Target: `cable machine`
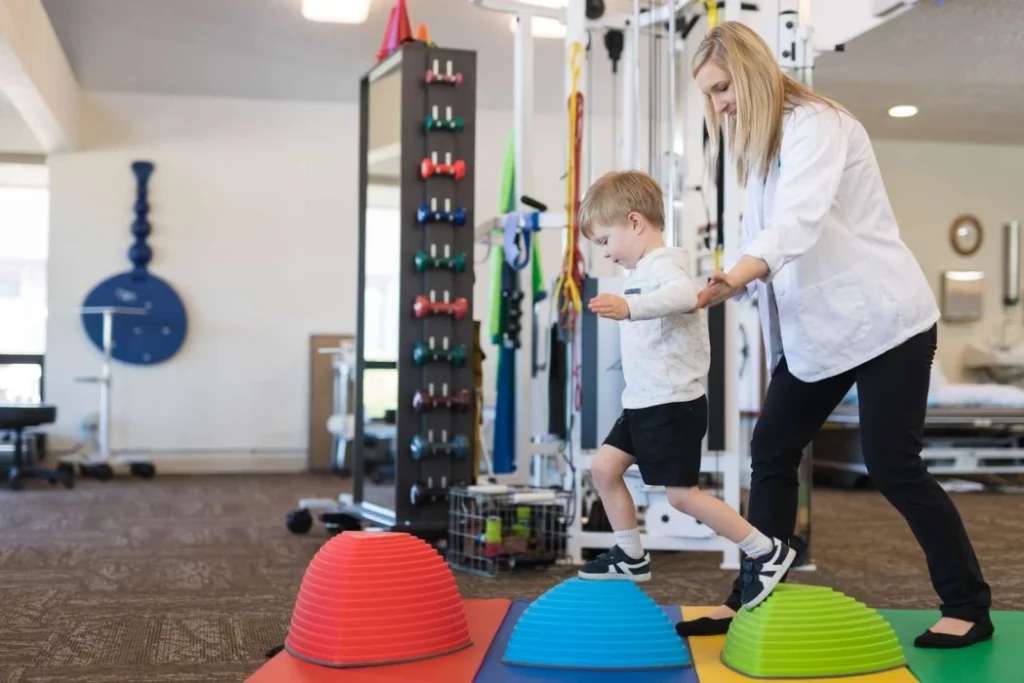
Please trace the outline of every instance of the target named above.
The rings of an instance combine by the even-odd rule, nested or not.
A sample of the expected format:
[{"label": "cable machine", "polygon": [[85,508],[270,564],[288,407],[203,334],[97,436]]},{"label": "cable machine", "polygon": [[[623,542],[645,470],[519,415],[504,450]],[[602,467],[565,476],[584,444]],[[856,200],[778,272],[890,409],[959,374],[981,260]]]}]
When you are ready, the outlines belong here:
[{"label": "cable machine", "polygon": [[[530,26],[533,16],[547,16],[565,21],[566,101],[588,103],[587,87],[592,83],[594,36],[601,34],[612,64],[617,98],[615,168],[644,168],[664,186],[667,243],[689,246],[694,253],[693,273],[709,253],[697,253],[698,232],[682,220],[685,173],[684,134],[685,89],[676,86],[688,80],[688,70],[677,61],[685,58],[685,39],[702,16],[717,17],[719,4],[676,0],[643,8],[637,0],[630,15],[613,15],[594,10],[597,3],[571,0],[564,11],[499,0],[470,0],[475,5],[516,15],[519,27]],[[568,551],[577,563],[587,549],[608,547],[612,535],[600,525],[600,505],[589,504],[589,460],[613,420],[621,389],[616,326],[586,313],[586,301],[600,291],[620,289],[618,273],[604,273],[587,258],[578,299],[558,295],[522,315],[521,356],[533,357],[532,343],[547,336],[548,329],[536,334],[528,328],[552,317],[550,306],[558,312],[566,349],[541,360],[542,369],[519,375],[517,393],[547,404],[550,368],[564,360],[568,387],[565,393],[565,437],[553,440],[549,422],[520,418],[516,426],[515,465],[480,478],[490,483],[513,484],[537,483],[538,462],[546,473],[560,465],[561,484],[574,492],[574,514],[570,517]],[[702,470],[727,504],[739,509],[740,478],[739,425],[735,396],[738,374],[729,349],[737,335],[725,325],[717,343],[718,376],[709,378],[713,419],[722,426],[710,434]],[[739,553],[735,546],[668,506],[663,487],[647,487],[636,473],[629,481],[648,528],[644,544],[649,549],[721,551],[723,569],[738,569]],[[515,31],[515,100],[516,190],[520,198],[531,195],[528,121],[532,116],[533,37],[527,29]],[[566,207],[575,207],[582,190],[594,177],[594,163],[589,144],[591,124],[584,116],[582,136],[576,136],[576,113],[567,118],[570,168]],[[527,205],[519,208],[537,230],[563,230],[566,255],[562,277],[574,275],[579,241],[573,223],[574,212],[535,212]],[[502,231],[510,216],[500,216],[477,225],[477,241],[490,242]],[[738,237],[738,208],[732,238],[717,241],[735,244]],[[579,315],[564,317],[567,297]],[[641,57],[647,58],[648,78],[641,78]],[[589,60],[580,60],[584,45],[591,45]],[[646,146],[641,146],[639,128],[646,128]],[[641,102],[646,101],[648,117],[642,117]],[[531,301],[531,292],[524,291],[523,301]]]}]

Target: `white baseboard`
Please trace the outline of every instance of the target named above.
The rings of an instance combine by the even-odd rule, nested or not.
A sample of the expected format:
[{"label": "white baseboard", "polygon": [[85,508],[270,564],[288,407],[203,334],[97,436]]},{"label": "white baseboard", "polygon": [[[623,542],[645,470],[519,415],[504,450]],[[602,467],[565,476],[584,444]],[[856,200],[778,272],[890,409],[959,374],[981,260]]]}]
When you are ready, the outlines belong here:
[{"label": "white baseboard", "polygon": [[112,461],[123,463],[138,461],[153,463],[158,476],[163,475],[253,474],[300,473],[308,472],[308,455],[306,451],[267,451],[263,452],[243,451],[122,451],[112,456]]}]

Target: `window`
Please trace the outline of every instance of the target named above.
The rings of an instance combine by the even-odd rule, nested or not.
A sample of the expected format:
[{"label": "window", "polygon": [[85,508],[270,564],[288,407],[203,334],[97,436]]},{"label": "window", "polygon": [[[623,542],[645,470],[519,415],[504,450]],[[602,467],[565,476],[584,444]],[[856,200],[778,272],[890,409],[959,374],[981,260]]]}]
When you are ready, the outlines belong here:
[{"label": "window", "polygon": [[40,403],[43,398],[42,372],[43,366],[43,355],[18,355],[0,354],[0,403]]},{"label": "window", "polygon": [[47,272],[49,221],[49,194],[47,168],[42,165],[0,164],[0,319],[3,323],[0,327],[0,402],[39,402],[42,398],[42,360],[46,344],[47,304]]},{"label": "window", "polygon": [[393,368],[387,369],[366,368],[364,372],[364,420],[385,420],[388,411],[397,410],[396,399],[398,392],[398,370]]}]

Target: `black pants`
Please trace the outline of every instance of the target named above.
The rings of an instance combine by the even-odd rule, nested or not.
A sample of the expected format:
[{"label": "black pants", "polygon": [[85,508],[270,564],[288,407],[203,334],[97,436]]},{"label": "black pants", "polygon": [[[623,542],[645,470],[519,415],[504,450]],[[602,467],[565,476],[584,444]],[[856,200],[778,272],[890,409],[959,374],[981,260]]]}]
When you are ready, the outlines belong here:
[{"label": "black pants", "polygon": [[[988,621],[991,595],[957,509],[920,458],[931,368],[937,344],[937,330],[935,326],[849,372],[809,384],[793,377],[783,359],[772,376],[761,415],[756,424],[751,443],[752,469],[748,516],[750,523],[768,536],[788,540],[794,533],[798,508],[798,466],[804,449],[852,386],[857,383],[863,457],[874,486],[904,517],[925,554],[933,586],[941,601],[942,615],[975,622]],[[725,604],[736,610],[740,609],[740,582],[738,578]]]}]

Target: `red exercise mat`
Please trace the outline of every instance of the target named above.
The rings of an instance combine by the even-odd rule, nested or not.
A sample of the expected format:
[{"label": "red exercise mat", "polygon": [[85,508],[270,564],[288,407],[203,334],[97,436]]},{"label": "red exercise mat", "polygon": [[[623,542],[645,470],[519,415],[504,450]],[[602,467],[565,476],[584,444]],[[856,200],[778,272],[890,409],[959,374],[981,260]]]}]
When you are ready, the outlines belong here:
[{"label": "red exercise mat", "polygon": [[[506,599],[464,600],[464,609],[467,617],[472,645],[453,654],[419,661],[387,666],[333,668],[315,665],[295,658],[286,651],[282,651],[247,679],[245,683],[473,683],[492,643],[508,612],[511,601]],[[405,611],[405,616],[414,616],[417,611],[416,602],[411,602]]]}]

